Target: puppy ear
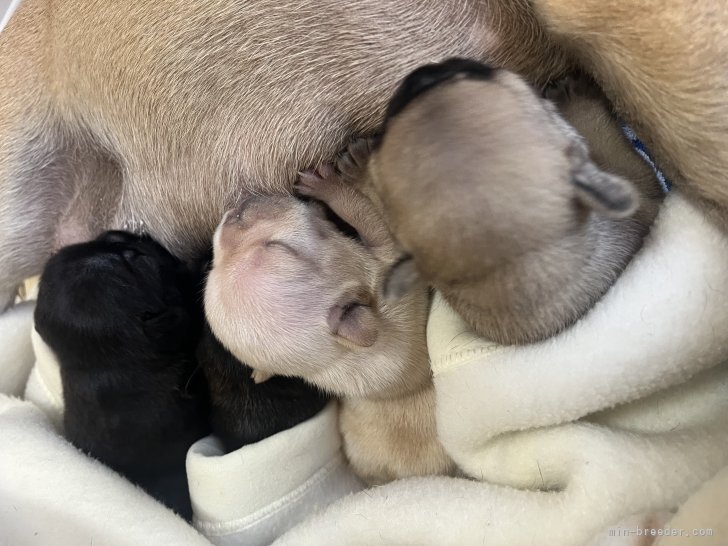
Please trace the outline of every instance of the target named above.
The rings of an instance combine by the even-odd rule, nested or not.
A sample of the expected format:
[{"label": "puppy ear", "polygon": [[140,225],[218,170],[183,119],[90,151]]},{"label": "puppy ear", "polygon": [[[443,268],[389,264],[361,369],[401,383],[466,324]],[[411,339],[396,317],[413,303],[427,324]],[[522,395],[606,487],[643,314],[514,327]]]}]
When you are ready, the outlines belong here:
[{"label": "puppy ear", "polygon": [[377,320],[371,305],[371,295],[366,293],[362,288],[344,293],[330,310],[327,321],[331,332],[353,344],[362,347],[368,347],[374,344],[378,336]]},{"label": "puppy ear", "polygon": [[604,215],[615,218],[622,218],[630,216],[635,212],[639,204],[639,198],[633,185],[624,178],[604,172],[591,163],[587,163],[578,171],[574,174],[572,179],[578,198],[582,204]]},{"label": "puppy ear", "polygon": [[597,212],[613,218],[622,218],[630,216],[635,212],[639,205],[639,196],[634,186],[627,180],[619,176],[611,174],[601,170],[591,160],[586,160],[577,167],[572,175],[572,181],[578,198],[581,203]]},{"label": "puppy ear", "polygon": [[383,287],[383,294],[386,299],[391,301],[401,299],[420,279],[419,272],[411,255],[405,255],[395,262],[385,276]]}]

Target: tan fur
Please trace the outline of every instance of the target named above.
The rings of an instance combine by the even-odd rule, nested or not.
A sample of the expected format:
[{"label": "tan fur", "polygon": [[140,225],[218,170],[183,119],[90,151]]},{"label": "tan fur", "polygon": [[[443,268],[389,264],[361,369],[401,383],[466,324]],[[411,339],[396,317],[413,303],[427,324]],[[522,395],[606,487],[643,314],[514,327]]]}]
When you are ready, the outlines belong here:
[{"label": "tan fur", "polygon": [[559,113],[584,139],[588,145],[590,157],[599,168],[618,175],[631,182],[636,188],[641,197],[639,209],[636,214],[641,215],[640,222],[649,224],[654,218],[664,195],[662,190],[657,183],[654,171],[635,151],[631,142],[626,138],[609,102],[599,88],[590,79],[583,77],[568,77],[546,90],[545,96],[555,103]]},{"label": "tan fur", "polygon": [[711,1],[651,0],[628,2],[621,0],[532,0],[531,4],[554,39],[596,79],[618,111],[635,129],[680,191],[702,203],[723,227],[728,227],[728,101],[728,3]]},{"label": "tan fur", "polygon": [[[494,0],[400,2],[319,0],[289,3],[273,0],[192,2],[188,0],[145,0],[131,4],[93,0],[24,0],[0,37],[0,289],[0,309],[10,302],[21,279],[39,272],[68,221],[75,232],[91,235],[109,227],[146,231],[184,257],[194,256],[206,246],[221,214],[245,193],[289,190],[298,169],[330,160],[351,137],[377,129],[388,95],[402,76],[418,65],[455,55],[469,56],[521,71],[535,83],[543,83],[580,62],[604,87],[610,99],[656,153],[658,161],[688,194],[720,212],[728,209],[726,83],[728,71],[728,6],[721,3],[650,0],[637,4],[611,0]],[[82,206],[69,206],[74,195],[83,200],[92,183],[97,189],[95,210],[105,219],[100,227]],[[112,165],[116,174],[89,179],[78,172],[93,172],[98,164]],[[81,213],[80,217],[62,215],[67,210]]]},{"label": "tan fur", "polygon": [[[143,0],[132,3],[93,0],[24,0],[0,37],[0,258],[0,309],[25,277],[38,272],[64,230],[89,237],[108,227],[148,232],[181,257],[194,257],[205,250],[223,212],[248,193],[282,193],[290,190],[299,169],[331,160],[354,135],[374,132],[379,126],[386,101],[400,78],[418,65],[458,54],[508,64],[514,38],[521,41],[517,65],[541,82],[565,62],[547,41],[525,2],[499,9],[500,3],[423,1],[416,2],[369,0],[237,1]],[[100,164],[114,167],[110,175],[95,168]],[[88,196],[92,207],[70,201]]]},{"label": "tan fur", "polygon": [[[522,79],[501,69],[488,80],[469,78],[445,82],[415,98],[389,122],[379,148],[373,153],[368,167],[370,181],[380,198],[390,230],[427,281],[435,286],[480,335],[505,344],[532,342],[550,337],[582,316],[609,287],[639,247],[656,214],[661,195],[652,169],[634,152],[596,90],[583,81],[574,81],[557,93],[563,112],[584,132],[593,151],[591,160],[583,139],[556,112],[552,104],[538,97]],[[626,179],[606,172],[632,177],[639,186],[642,205],[634,215],[636,190]]]},{"label": "tan fur", "polygon": [[[255,369],[275,374],[300,376],[325,389],[348,396],[389,396],[417,388],[429,377],[424,339],[427,299],[423,290],[393,305],[378,299],[377,290],[384,271],[391,262],[386,248],[376,255],[342,234],[314,207],[287,196],[251,197],[244,203],[242,212],[228,215],[216,233],[214,264],[207,283],[205,303],[207,317],[216,334],[238,357]],[[365,333],[361,346],[346,333],[337,336],[328,320],[329,314],[350,304],[359,303],[361,316],[353,326],[360,328],[353,333]]]},{"label": "tan fur", "polygon": [[320,208],[289,197],[261,197],[248,199],[239,208],[227,214],[214,236],[214,263],[208,279],[205,298],[206,315],[218,338],[240,359],[255,369],[256,377],[264,378],[272,374],[299,376],[332,393],[342,396],[341,423],[345,450],[355,471],[373,484],[413,475],[450,473],[454,467],[437,440],[434,409],[434,394],[426,348],[425,329],[429,297],[425,286],[415,287],[406,297],[392,305],[378,298],[382,280],[396,253],[375,209],[362,195],[343,185],[331,168],[322,168],[323,177],[310,173],[302,174],[300,191],[323,200],[361,235],[361,243],[347,237],[323,216]]},{"label": "tan fur", "polygon": [[347,398],[342,402],[339,419],[346,455],[358,475],[371,484],[378,484],[409,476],[452,474],[455,470],[455,466],[437,439],[435,415],[435,397],[434,386],[431,382],[424,388],[405,397],[375,400]]}]

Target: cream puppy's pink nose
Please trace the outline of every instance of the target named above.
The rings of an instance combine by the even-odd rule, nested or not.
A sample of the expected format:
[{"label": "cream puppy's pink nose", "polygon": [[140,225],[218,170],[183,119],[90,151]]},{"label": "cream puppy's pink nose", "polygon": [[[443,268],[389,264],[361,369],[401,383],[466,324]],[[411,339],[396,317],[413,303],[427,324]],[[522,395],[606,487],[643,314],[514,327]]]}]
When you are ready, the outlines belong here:
[{"label": "cream puppy's pink nose", "polygon": [[246,242],[265,235],[266,225],[271,223],[265,221],[274,219],[281,206],[281,201],[278,197],[264,196],[251,196],[245,198],[238,203],[236,207],[226,212],[216,232],[214,239],[215,247],[219,250],[231,250]]}]

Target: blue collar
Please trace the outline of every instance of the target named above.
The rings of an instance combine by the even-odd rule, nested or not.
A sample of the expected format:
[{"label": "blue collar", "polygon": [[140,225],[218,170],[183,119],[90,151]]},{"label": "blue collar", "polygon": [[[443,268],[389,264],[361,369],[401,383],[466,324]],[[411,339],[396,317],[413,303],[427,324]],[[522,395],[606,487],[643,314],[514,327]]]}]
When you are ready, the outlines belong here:
[{"label": "blue collar", "polygon": [[625,135],[630,141],[635,150],[650,166],[653,170],[664,192],[666,193],[670,191],[672,187],[672,183],[657,166],[654,159],[641,140],[637,137],[632,128],[625,123],[622,123],[622,130]]}]

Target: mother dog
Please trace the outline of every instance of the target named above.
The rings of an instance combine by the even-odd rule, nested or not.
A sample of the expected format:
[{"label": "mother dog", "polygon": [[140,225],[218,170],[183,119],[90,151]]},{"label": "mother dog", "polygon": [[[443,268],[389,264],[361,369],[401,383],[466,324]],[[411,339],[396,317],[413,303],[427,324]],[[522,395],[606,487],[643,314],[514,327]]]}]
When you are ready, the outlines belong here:
[{"label": "mother dog", "polygon": [[376,132],[388,97],[400,78],[417,65],[455,55],[472,57],[516,70],[538,84],[580,65],[596,77],[623,115],[638,128],[670,175],[709,210],[728,210],[728,147],[724,146],[728,133],[728,5],[702,0],[687,4],[679,0],[500,0],[344,1],[338,0],[215,0],[203,3],[186,0],[146,0],[130,3],[89,0],[24,0],[0,38],[0,310],[11,303],[19,281],[39,271],[54,247],[89,238],[110,227],[146,231],[186,259],[206,248],[222,213],[245,193],[289,191],[299,170],[331,159],[355,135]]}]

